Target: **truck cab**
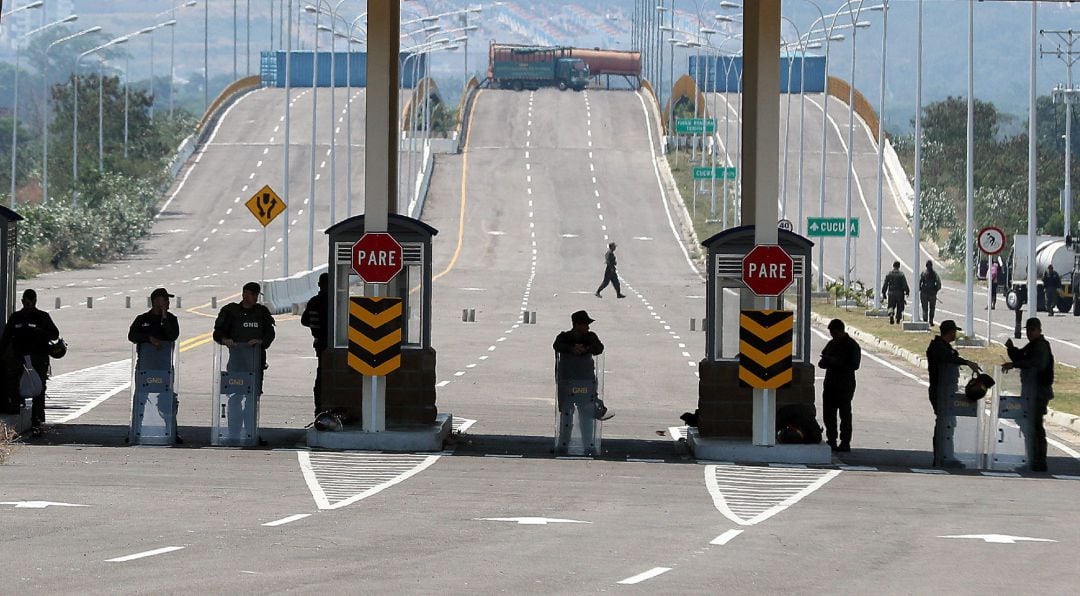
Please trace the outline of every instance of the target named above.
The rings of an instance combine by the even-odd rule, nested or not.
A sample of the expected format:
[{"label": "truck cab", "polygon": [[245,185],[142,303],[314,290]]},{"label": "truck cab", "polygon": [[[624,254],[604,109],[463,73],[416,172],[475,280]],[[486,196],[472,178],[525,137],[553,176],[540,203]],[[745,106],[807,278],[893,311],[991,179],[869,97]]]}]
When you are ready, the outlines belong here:
[{"label": "truck cab", "polygon": [[581,91],[587,87],[590,77],[588,65],[581,58],[559,58],[556,63],[556,75],[557,85],[561,91],[571,88],[577,91]]}]

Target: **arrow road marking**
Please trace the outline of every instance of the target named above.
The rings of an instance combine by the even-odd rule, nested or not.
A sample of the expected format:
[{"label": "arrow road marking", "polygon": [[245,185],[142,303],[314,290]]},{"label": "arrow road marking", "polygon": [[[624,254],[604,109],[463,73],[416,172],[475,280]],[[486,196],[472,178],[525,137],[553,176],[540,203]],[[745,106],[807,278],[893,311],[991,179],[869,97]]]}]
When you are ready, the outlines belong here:
[{"label": "arrow road marking", "polygon": [[1013,544],[1024,541],[1029,542],[1049,542],[1054,543],[1059,542],[1055,540],[996,534],[978,534],[974,535],[962,535],[940,536],[938,538],[967,539],[981,539],[987,543],[1006,544]]},{"label": "arrow road marking", "polygon": [[0,505],[11,505],[15,508],[27,508],[42,509],[50,506],[61,507],[88,507],[88,505],[57,502],[41,501],[13,501],[11,502],[0,502]]},{"label": "arrow road marking", "polygon": [[519,525],[544,525],[560,523],[590,524],[593,522],[565,519],[537,517],[511,517],[507,518],[473,518],[477,521],[488,521],[513,522]]}]

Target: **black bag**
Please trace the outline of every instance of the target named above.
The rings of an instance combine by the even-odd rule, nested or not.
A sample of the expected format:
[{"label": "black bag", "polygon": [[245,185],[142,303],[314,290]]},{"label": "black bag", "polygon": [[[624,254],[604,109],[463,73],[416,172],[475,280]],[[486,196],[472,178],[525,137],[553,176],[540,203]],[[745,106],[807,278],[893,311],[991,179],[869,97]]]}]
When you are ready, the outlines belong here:
[{"label": "black bag", "polygon": [[980,373],[973,376],[967,383],[964,390],[964,395],[967,400],[971,402],[975,402],[984,398],[988,390],[994,386],[995,382],[992,376],[984,373]]},{"label": "black bag", "polygon": [[776,436],[779,443],[794,444],[819,444],[822,440],[822,434],[823,430],[811,413],[812,409],[806,406],[798,404],[789,404],[779,408],[777,412],[777,432]]}]

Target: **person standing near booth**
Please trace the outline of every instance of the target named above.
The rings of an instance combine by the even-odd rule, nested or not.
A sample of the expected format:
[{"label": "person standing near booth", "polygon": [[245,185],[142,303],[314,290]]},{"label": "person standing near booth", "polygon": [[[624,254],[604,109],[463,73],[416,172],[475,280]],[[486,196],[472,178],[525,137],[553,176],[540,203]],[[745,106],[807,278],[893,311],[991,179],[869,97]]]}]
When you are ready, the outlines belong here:
[{"label": "person standing near booth", "polygon": [[327,288],[328,280],[328,274],[323,272],[318,279],[319,292],[308,301],[306,307],[301,316],[301,324],[310,329],[313,339],[313,347],[315,351],[317,366],[313,390],[315,416],[319,415],[321,411],[321,374],[322,366],[321,357],[328,344],[329,318],[328,314],[329,301]]},{"label": "person standing near booth", "polygon": [[[150,310],[137,316],[129,327],[128,340],[137,346],[136,370],[156,370],[174,372],[172,368],[172,343],[178,339],[180,333],[178,319],[173,313],[169,312],[170,298],[175,296],[163,288],[157,288],[150,294],[151,306]],[[175,421],[178,410],[178,400],[174,399],[171,415]],[[184,442],[177,433],[174,441],[180,445]],[[167,412],[161,412],[159,407],[159,413],[163,420],[167,419]]]},{"label": "person standing near booth", "polygon": [[920,275],[919,284],[922,313],[922,318],[924,322],[928,322],[930,326],[934,326],[934,318],[937,300],[937,295],[941,288],[941,281],[939,275],[934,271],[932,261],[926,261],[926,268]]},{"label": "person standing near booth", "polygon": [[[823,385],[823,406],[827,443],[834,451],[849,452],[852,433],[852,414],[851,405],[856,387],[856,378],[855,371],[859,369],[861,362],[861,350],[857,342],[846,333],[844,323],[838,319],[833,319],[828,326],[831,338],[822,351],[818,367],[825,370],[825,377]],[[840,420],[838,445],[837,414]]]},{"label": "person standing near booth", "polygon": [[[557,404],[560,416],[557,453],[566,453],[574,423],[574,416],[576,411],[583,443],[588,457],[594,454],[592,449],[595,419],[608,419],[612,416],[598,400],[596,371],[594,357],[603,353],[604,346],[597,335],[588,328],[593,321],[584,309],[573,313],[571,317],[573,326],[570,330],[559,333],[553,343],[553,348],[556,353]],[[589,386],[590,392],[579,393],[576,389],[582,383]]]},{"label": "person standing near booth", "polygon": [[10,355],[8,366],[9,373],[14,375],[16,389],[25,363],[29,360],[30,365],[41,379],[41,391],[30,398],[31,402],[32,436],[41,436],[45,420],[45,403],[46,385],[49,374],[50,342],[59,339],[59,332],[49,314],[36,308],[37,294],[33,289],[25,289],[21,299],[23,308],[13,313],[8,319],[0,340],[0,354]]},{"label": "person standing near booth", "polygon": [[1011,338],[1005,344],[1010,362],[1002,365],[1002,370],[1007,371],[1016,368],[1020,369],[1022,397],[1029,399],[1034,406],[1033,419],[1033,436],[1027,439],[1031,444],[1030,454],[1032,461],[1030,467],[1032,471],[1043,472],[1047,471],[1047,444],[1043,418],[1047,412],[1049,402],[1054,396],[1052,387],[1054,380],[1054,359],[1049,343],[1043,334],[1040,319],[1032,317],[1027,320],[1025,326],[1026,333],[1029,343],[1022,348],[1018,348],[1013,345]]},{"label": "person standing near booth", "polygon": [[953,320],[944,320],[940,326],[940,333],[930,343],[926,352],[929,376],[928,396],[935,415],[935,424],[933,436],[933,467],[957,467],[960,463],[954,458],[952,446],[952,429],[955,425],[955,417],[948,414],[947,403],[958,390],[959,384],[959,366],[967,366],[977,373],[982,371],[977,363],[962,358],[952,344],[957,338],[959,329]]},{"label": "person standing near booth", "polygon": [[881,292],[883,297],[887,297],[887,306],[889,313],[890,324],[900,324],[903,320],[903,314],[906,302],[906,298],[910,292],[906,277],[900,269],[901,265],[899,261],[893,262],[893,268],[885,277]]},{"label": "person standing near booth", "polygon": [[[275,339],[275,320],[267,307],[258,303],[258,298],[261,293],[261,286],[255,282],[248,282],[243,287],[241,301],[228,304],[221,309],[214,325],[213,340],[230,349],[230,355],[227,367],[228,371],[259,372],[259,384],[257,394],[262,395],[262,374],[266,361],[266,351]],[[254,356],[248,356],[248,350],[237,350],[245,347],[254,348]]]}]

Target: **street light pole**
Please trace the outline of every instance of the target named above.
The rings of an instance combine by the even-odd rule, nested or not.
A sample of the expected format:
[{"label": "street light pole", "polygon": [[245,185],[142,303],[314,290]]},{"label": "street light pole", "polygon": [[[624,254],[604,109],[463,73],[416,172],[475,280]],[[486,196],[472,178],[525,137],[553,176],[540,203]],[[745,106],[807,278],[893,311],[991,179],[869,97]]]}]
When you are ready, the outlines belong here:
[{"label": "street light pole", "polygon": [[853,175],[854,112],[856,61],[858,18],[863,2],[860,0],[854,13],[849,12],[852,20],[851,35],[851,64],[849,86],[849,126],[847,138],[847,158],[845,216],[844,273],[843,280],[845,289],[849,289],[851,285],[851,236],[852,191]]},{"label": "street light pole", "polygon": [[[291,133],[290,129],[291,117],[291,92],[292,28],[292,0],[288,0],[288,7],[285,64],[285,89],[284,112],[285,117],[283,151],[283,192],[282,197],[286,205],[290,205],[290,151]],[[289,207],[287,207],[282,220],[283,253],[282,258],[282,277],[289,277],[289,236],[290,220]],[[282,36],[279,33],[279,44]]]},{"label": "street light pole", "polygon": [[[967,77],[966,153],[965,182],[966,190],[964,264],[965,278],[965,329],[969,331],[970,339],[976,339],[974,323],[974,282],[973,278],[974,224],[974,75],[974,54],[973,50],[974,30],[974,8],[975,0],[968,0],[967,63],[968,68]],[[986,315],[989,319],[992,314],[988,309]],[[916,261],[915,268],[919,269]],[[990,341],[989,335],[985,340]]]},{"label": "street light pole", "polygon": [[[878,110],[879,118],[877,136],[878,153],[876,203],[876,229],[875,264],[874,285],[882,279],[883,211],[884,151],[884,120],[886,96],[885,90],[886,80],[887,40],[889,0],[884,0],[882,6],[882,29],[881,62],[879,88],[879,106]],[[882,306],[880,293],[874,290],[874,311],[880,312]]]},{"label": "street light pole", "polygon": [[[48,88],[48,78],[47,73],[42,73],[44,102],[43,133],[43,193],[42,204],[48,203],[49,198],[48,187],[48,164],[49,128],[50,107],[49,104],[50,96]],[[48,66],[48,53],[55,46],[72,40],[85,35],[101,31],[101,26],[94,26],[52,42],[46,49],[44,53],[44,64]]]},{"label": "street light pole", "polygon": [[[912,263],[913,273],[918,271],[918,263],[920,259],[921,226],[920,211],[921,198],[922,144],[922,127],[921,123],[922,101],[923,5],[923,0],[918,0],[916,24],[917,70],[916,76],[915,135],[914,193],[912,223],[913,249],[913,259]],[[912,325],[918,321],[919,295],[919,287],[917,281],[913,279],[912,290]]]},{"label": "street light pole", "polygon": [[128,41],[128,36],[116,38],[82,53],[76,58],[74,74],[73,99],[74,104],[72,142],[72,203],[74,204],[78,196],[78,152],[77,148],[78,142],[79,86],[79,67],[81,59],[86,56],[114,45],[119,45]]},{"label": "street light pole", "polygon": [[1032,2],[1030,12],[1030,63],[1029,102],[1028,201],[1028,224],[1027,228],[1028,242],[1028,261],[1027,282],[1029,317],[1035,317],[1037,313],[1036,263],[1035,254],[1037,225],[1036,197],[1037,167],[1037,128],[1036,93],[1037,75],[1036,71],[1037,43],[1037,2]]},{"label": "street light pole", "polygon": [[[176,26],[170,27],[170,57],[169,80],[169,115],[171,120],[174,113],[175,51],[175,32]],[[168,12],[171,18],[175,23],[176,17],[176,0],[173,0],[172,7]],[[197,5],[197,0],[189,0],[182,5],[181,8],[189,7],[193,7]]]}]

